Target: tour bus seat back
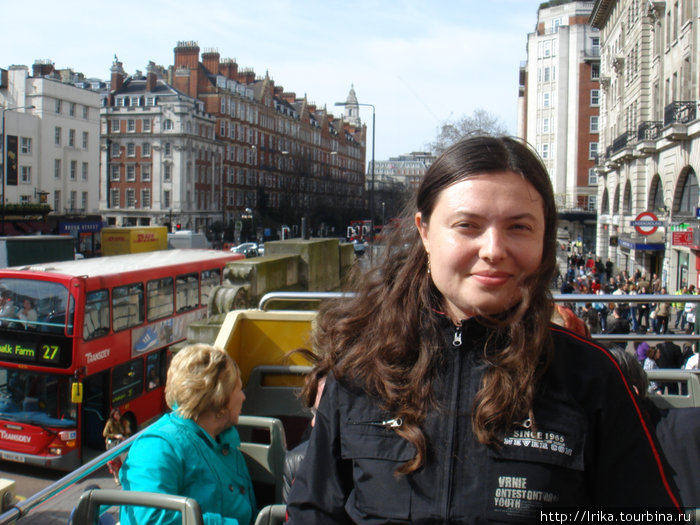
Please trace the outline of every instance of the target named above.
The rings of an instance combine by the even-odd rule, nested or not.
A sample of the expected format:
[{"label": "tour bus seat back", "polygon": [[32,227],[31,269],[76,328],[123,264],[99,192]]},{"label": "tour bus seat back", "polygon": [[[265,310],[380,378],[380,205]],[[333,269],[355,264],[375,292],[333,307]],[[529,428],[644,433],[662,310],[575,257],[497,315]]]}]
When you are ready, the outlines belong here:
[{"label": "tour bus seat back", "polygon": [[[255,488],[256,500],[259,506],[267,504],[282,502],[283,469],[284,461],[287,451],[284,429],[280,420],[275,418],[241,415],[236,426],[241,437],[241,450],[244,455],[249,472]],[[267,432],[268,440],[264,443],[250,441],[259,434],[256,430],[263,430]]]},{"label": "tour bus seat back", "polygon": [[78,504],[73,513],[72,522],[78,524],[92,524],[97,522],[101,505],[117,505],[142,506],[167,509],[181,512],[181,525],[204,525],[201,509],[196,500],[184,496],[134,491],[127,491],[112,489],[93,489],[84,492],[81,496]]},{"label": "tour bus seat back", "polygon": [[[653,395],[648,397],[661,409],[671,408],[700,407],[700,370],[668,369],[654,369],[646,371],[648,379],[658,383],[662,388],[661,395]],[[670,384],[677,385],[674,393],[672,393],[665,387]]]},{"label": "tour bus seat back", "polygon": [[255,525],[281,525],[285,522],[286,514],[286,505],[282,504],[276,504],[272,505],[268,505],[261,509],[256,518]]},{"label": "tour bus seat back", "polygon": [[242,409],[243,414],[278,418],[282,421],[286,434],[287,442],[290,448],[295,447],[301,440],[303,434],[309,425],[311,417],[310,410],[304,406],[299,397],[304,378],[311,371],[312,367],[301,365],[262,365],[254,368],[251,372],[245,392],[246,396]]}]

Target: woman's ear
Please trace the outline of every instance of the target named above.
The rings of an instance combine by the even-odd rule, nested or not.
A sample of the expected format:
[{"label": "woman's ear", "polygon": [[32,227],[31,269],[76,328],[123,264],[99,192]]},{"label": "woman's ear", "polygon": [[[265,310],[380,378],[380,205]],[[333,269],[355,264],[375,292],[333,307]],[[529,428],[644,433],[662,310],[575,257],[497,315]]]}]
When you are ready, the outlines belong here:
[{"label": "woman's ear", "polygon": [[421,212],[417,212],[414,218],[416,227],[418,231],[424,246],[427,252],[429,252],[429,245],[427,237],[427,233],[428,227],[427,222],[423,220]]}]

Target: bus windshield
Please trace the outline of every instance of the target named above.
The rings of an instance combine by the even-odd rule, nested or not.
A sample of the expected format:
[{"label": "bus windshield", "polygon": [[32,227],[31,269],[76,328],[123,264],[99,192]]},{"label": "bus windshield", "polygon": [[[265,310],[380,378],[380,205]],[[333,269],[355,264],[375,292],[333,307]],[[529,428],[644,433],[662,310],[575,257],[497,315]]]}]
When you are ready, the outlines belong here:
[{"label": "bus windshield", "polygon": [[[37,280],[6,278],[0,278],[0,324],[2,328],[63,333],[68,320],[68,334],[72,333],[72,318],[73,302],[68,300],[69,296],[67,288],[59,283]],[[66,316],[67,304],[70,304],[68,319]]]},{"label": "bus windshield", "polygon": [[62,427],[68,428],[76,425],[76,405],[71,402],[69,378],[14,369],[0,367],[0,419],[20,423],[31,424],[39,426]]}]

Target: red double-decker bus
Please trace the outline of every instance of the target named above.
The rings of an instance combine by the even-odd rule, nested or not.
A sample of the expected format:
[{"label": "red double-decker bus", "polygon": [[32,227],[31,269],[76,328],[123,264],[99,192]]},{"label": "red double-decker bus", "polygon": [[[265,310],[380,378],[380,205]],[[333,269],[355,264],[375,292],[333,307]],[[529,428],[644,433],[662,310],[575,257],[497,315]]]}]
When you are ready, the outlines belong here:
[{"label": "red double-decker bus", "polygon": [[170,345],[185,340],[188,325],[205,317],[211,292],[221,281],[225,265],[244,255],[211,250],[169,250],[154,252],[50,263],[22,268],[0,269],[0,459],[71,471],[82,463],[85,447],[104,450],[102,431],[108,412],[118,406],[134,431],[165,411],[164,386]]}]

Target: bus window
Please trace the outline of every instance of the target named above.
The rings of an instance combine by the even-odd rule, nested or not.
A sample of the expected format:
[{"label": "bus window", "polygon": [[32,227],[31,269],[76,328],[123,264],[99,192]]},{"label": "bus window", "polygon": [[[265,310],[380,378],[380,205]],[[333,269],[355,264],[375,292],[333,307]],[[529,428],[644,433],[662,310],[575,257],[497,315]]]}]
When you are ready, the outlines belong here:
[{"label": "bus window", "polygon": [[143,359],[139,358],[115,367],[112,372],[112,391],[111,402],[113,407],[119,406],[141,395],[143,391]]},{"label": "bus window", "polygon": [[201,271],[201,303],[204,307],[207,305],[209,300],[209,296],[213,288],[221,284],[220,271],[221,270],[216,269],[212,270]]},{"label": "bus window", "polygon": [[149,321],[169,316],[174,313],[173,280],[172,276],[171,277],[148,281],[147,286],[148,310],[147,317]]},{"label": "bus window", "polygon": [[75,424],[76,406],[70,402],[68,383],[68,377],[60,377],[21,370],[14,370],[1,367],[0,372],[0,417],[5,420],[17,423],[68,427]]},{"label": "bus window", "polygon": [[176,280],[176,285],[177,313],[196,308],[198,305],[198,278],[196,272],[195,274],[179,275]]},{"label": "bus window", "polygon": [[133,283],[125,286],[115,287],[112,292],[112,325],[115,332],[141,324],[144,320],[143,303],[143,283]]},{"label": "bus window", "polygon": [[[13,329],[46,331],[63,334],[66,322],[66,307],[68,296],[68,289],[62,284],[44,281],[23,279],[4,278],[0,280],[0,321],[0,327]],[[34,314],[19,322],[20,312],[27,298],[28,299],[37,317],[34,320]],[[68,332],[72,331],[72,315]]]},{"label": "bus window", "polygon": [[161,385],[161,352],[150,353],[146,358],[146,390],[150,391]]},{"label": "bus window", "polygon": [[109,295],[107,290],[100,290],[86,293],[86,298],[83,329],[83,336],[84,340],[88,340],[109,334]]}]

